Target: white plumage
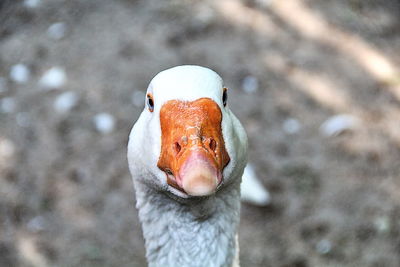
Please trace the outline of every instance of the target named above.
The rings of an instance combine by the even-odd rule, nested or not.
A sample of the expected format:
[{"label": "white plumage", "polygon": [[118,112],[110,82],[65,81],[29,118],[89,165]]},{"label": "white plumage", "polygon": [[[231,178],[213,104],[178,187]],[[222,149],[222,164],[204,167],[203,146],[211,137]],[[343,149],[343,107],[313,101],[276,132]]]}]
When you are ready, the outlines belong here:
[{"label": "white plumage", "polygon": [[253,166],[249,163],[246,167],[243,174],[241,186],[241,197],[242,201],[247,202],[254,205],[261,206],[267,206],[270,202],[270,196],[269,192],[265,189],[259,180],[256,174]]},{"label": "white plumage", "polygon": [[[131,131],[128,147],[128,156],[129,166],[134,182],[138,209],[146,245],[146,255],[150,266],[238,266],[238,255],[237,232],[239,220],[240,204],[240,182],[247,160],[247,136],[240,123],[230,110],[228,106],[224,106],[222,99],[223,93],[223,81],[213,70],[197,66],[179,66],[162,72],[153,78],[146,93],[153,96],[154,111],[145,108]],[[216,103],[221,111],[222,117],[221,128],[226,150],[230,158],[229,162],[223,170],[223,182],[216,192],[205,197],[193,197],[167,183],[166,174],[157,165],[160,156],[161,144],[160,110],[169,100],[194,101],[201,98],[208,98]],[[264,194],[257,200],[265,204],[268,200],[268,195]],[[250,180],[251,188],[257,187],[257,182]]]}]

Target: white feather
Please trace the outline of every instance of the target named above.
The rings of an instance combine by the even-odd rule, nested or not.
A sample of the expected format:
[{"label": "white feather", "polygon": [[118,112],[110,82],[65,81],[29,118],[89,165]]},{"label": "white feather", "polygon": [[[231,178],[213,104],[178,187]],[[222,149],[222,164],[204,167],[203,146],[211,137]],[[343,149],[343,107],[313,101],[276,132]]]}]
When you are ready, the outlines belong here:
[{"label": "white feather", "polygon": [[267,206],[270,202],[270,195],[268,191],[264,187],[261,183],[256,175],[254,168],[251,164],[248,164],[245,169],[243,175],[241,186],[241,200],[248,203],[259,206]]},{"label": "white feather", "polygon": [[216,102],[222,108],[222,103],[221,99],[223,86],[221,77],[216,73],[210,69],[198,66],[186,65],[172,68],[161,72],[154,77],[150,83],[148,92],[153,93],[155,104],[155,111],[161,107],[166,102],[170,100],[194,101],[194,100],[205,97],[210,98]]},{"label": "white feather", "polygon": [[[137,205],[146,243],[146,255],[150,266],[230,266],[234,263],[238,248],[235,238],[239,221],[240,199],[240,180],[247,161],[247,136],[241,124],[228,107],[222,104],[223,82],[219,75],[210,69],[197,66],[179,66],[162,72],[154,77],[147,90],[147,94],[153,94],[154,104],[153,113],[145,108],[131,131],[128,147],[128,162],[135,186]],[[161,148],[161,134],[159,113],[163,104],[169,100],[193,101],[204,97],[212,99],[219,105],[222,115],[222,133],[227,151],[230,157],[230,161],[223,171],[224,185],[215,194],[203,199],[193,199],[167,184],[165,174],[157,166]]]}]

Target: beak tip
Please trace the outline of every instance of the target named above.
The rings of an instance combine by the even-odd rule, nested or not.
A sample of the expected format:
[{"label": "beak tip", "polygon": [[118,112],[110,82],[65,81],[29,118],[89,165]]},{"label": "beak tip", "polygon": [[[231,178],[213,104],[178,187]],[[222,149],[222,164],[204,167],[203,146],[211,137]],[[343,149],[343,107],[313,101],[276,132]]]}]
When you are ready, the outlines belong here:
[{"label": "beak tip", "polygon": [[182,186],[186,193],[191,196],[205,196],[213,194],[216,190],[218,183],[217,177],[213,175],[209,174],[201,174],[199,175],[189,175],[188,177],[184,177],[183,181]]}]

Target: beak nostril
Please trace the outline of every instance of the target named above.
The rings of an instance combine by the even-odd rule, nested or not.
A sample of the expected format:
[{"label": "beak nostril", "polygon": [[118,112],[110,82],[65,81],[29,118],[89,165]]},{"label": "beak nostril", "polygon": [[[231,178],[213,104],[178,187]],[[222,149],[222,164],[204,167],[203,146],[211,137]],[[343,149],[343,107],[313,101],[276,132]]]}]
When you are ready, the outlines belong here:
[{"label": "beak nostril", "polygon": [[181,150],[181,145],[177,142],[174,143],[174,148],[177,155]]},{"label": "beak nostril", "polygon": [[211,150],[215,152],[216,148],[217,148],[217,144],[215,140],[213,139],[211,139],[209,143],[209,146]]},{"label": "beak nostril", "polygon": [[183,136],[181,139],[181,141],[184,146],[187,145],[188,141],[188,137],[187,136]]},{"label": "beak nostril", "polygon": [[166,170],[165,168],[165,172],[169,175],[173,175],[172,171],[171,170],[167,168]]}]

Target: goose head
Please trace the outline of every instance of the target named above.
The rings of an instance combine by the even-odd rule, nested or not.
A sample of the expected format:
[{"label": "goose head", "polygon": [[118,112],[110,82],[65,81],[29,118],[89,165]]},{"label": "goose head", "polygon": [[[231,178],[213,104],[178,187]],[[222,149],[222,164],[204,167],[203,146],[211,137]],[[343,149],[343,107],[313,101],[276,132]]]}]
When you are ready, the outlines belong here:
[{"label": "goose head", "polygon": [[227,91],[220,76],[210,69],[198,66],[179,66],[161,72],[154,77],[150,83],[144,100],[145,107],[130,133],[128,148],[128,157],[129,165],[133,178],[151,187],[171,193],[180,198],[202,197],[212,195],[228,184],[240,180],[247,158],[247,138],[242,126],[230,110],[227,103]]}]

